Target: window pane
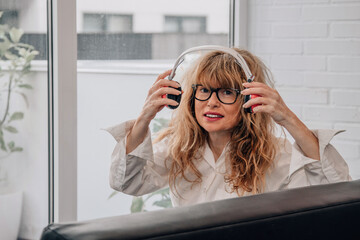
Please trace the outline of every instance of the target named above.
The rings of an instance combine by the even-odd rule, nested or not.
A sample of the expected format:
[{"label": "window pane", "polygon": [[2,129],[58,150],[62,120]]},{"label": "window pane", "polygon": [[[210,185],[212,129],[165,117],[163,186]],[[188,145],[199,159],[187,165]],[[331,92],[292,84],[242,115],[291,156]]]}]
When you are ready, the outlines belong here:
[{"label": "window pane", "polygon": [[191,33],[198,32],[205,32],[206,28],[205,23],[206,23],[206,19],[204,18],[184,18],[182,22],[183,30],[183,32]]},{"label": "window pane", "polygon": [[132,30],[132,15],[110,14],[85,13],[83,19],[83,27],[82,31],[85,32],[96,32],[94,33],[103,32],[131,32]]},{"label": "window pane", "polygon": [[[93,0],[77,0],[78,22],[78,159],[78,216],[79,220],[89,219],[130,213],[133,200],[140,204],[141,199],[135,199],[122,193],[118,193],[113,196],[114,192],[109,185],[110,155],[117,142],[106,132],[102,129],[137,117],[141,110],[148,90],[155,80],[158,74],[172,67],[176,59],[184,50],[195,46],[213,44],[226,46],[228,42],[229,2],[221,0],[173,0],[169,1],[157,0],[152,1],[144,0],[107,0],[106,3]],[[97,31],[85,34],[83,12],[98,14],[106,14],[108,21],[104,32]],[[151,126],[151,131],[156,131],[164,125],[171,115],[171,110],[163,109]],[[152,205],[154,201],[159,200],[160,194],[145,202],[144,209],[149,210],[162,208]]]},{"label": "window pane", "polygon": [[[46,37],[46,1],[31,1],[3,0],[0,4],[2,15],[0,19],[0,157],[0,239],[39,239],[42,231],[48,222],[48,163],[47,86]],[[30,64],[30,70],[27,69],[27,64]]]},{"label": "window pane", "polygon": [[178,20],[177,18],[171,17],[165,17],[165,24],[164,31],[167,32],[180,32],[181,28],[181,24]]},{"label": "window pane", "polygon": [[132,32],[132,16],[128,15],[109,15],[107,19],[107,21],[106,30],[109,32]]},{"label": "window pane", "polygon": [[104,28],[105,22],[105,15],[103,14],[84,14],[84,24],[83,31],[86,32],[101,32],[105,30]]},{"label": "window pane", "polygon": [[206,17],[200,16],[195,16],[191,17],[187,16],[165,16],[165,32],[170,32],[197,33],[205,33],[206,31]]}]

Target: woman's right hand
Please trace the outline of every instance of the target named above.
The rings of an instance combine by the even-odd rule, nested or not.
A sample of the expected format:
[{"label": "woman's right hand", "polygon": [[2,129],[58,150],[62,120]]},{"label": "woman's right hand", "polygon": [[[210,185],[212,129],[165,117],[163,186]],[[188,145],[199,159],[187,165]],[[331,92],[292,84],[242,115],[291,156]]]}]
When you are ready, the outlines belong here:
[{"label": "woman's right hand", "polygon": [[144,141],[145,137],[146,137],[149,125],[152,119],[155,118],[156,114],[160,111],[167,105],[178,105],[177,101],[167,98],[163,98],[164,95],[169,94],[178,95],[182,93],[175,89],[179,87],[179,83],[164,78],[171,74],[171,70],[168,70],[163,73],[159,75],[157,79],[153,85],[149,90],[145,103],[141,112],[139,116],[136,120],[132,128],[127,136],[126,147],[126,152],[127,154],[131,152]]},{"label": "woman's right hand", "polygon": [[167,94],[179,95],[182,91],[175,90],[181,85],[175,81],[164,79],[171,74],[171,69],[159,75],[152,87],[149,89],[147,97],[141,113],[139,117],[145,120],[149,123],[155,117],[157,113],[163,109],[166,105],[170,105],[177,106],[178,104],[176,101],[163,96]]}]

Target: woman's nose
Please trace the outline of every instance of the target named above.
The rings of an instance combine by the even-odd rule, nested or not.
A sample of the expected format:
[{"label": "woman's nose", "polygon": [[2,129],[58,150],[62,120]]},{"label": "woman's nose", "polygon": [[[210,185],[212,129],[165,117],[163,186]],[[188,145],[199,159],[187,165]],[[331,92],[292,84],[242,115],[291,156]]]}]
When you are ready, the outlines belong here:
[{"label": "woman's nose", "polygon": [[213,92],[211,96],[208,100],[208,106],[219,106],[220,104],[220,102],[218,98],[217,97],[216,92]]}]

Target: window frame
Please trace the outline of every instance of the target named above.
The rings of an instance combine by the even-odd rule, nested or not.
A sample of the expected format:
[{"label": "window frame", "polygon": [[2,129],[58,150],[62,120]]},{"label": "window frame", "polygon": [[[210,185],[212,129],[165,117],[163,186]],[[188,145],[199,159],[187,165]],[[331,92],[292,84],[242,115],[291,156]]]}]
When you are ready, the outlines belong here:
[{"label": "window frame", "polygon": [[48,63],[48,113],[49,135],[48,133],[49,145],[49,223],[58,222],[73,221],[77,219],[77,43],[76,20],[76,1],[70,0],[48,0]]}]

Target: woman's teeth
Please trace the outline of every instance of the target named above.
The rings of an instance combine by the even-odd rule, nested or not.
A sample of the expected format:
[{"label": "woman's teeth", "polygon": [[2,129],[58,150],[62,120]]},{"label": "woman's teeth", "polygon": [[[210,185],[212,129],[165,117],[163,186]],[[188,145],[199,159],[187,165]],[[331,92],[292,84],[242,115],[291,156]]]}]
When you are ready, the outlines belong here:
[{"label": "woman's teeth", "polygon": [[224,116],[220,115],[208,114],[207,114],[205,114],[206,117],[213,118],[220,118]]}]

